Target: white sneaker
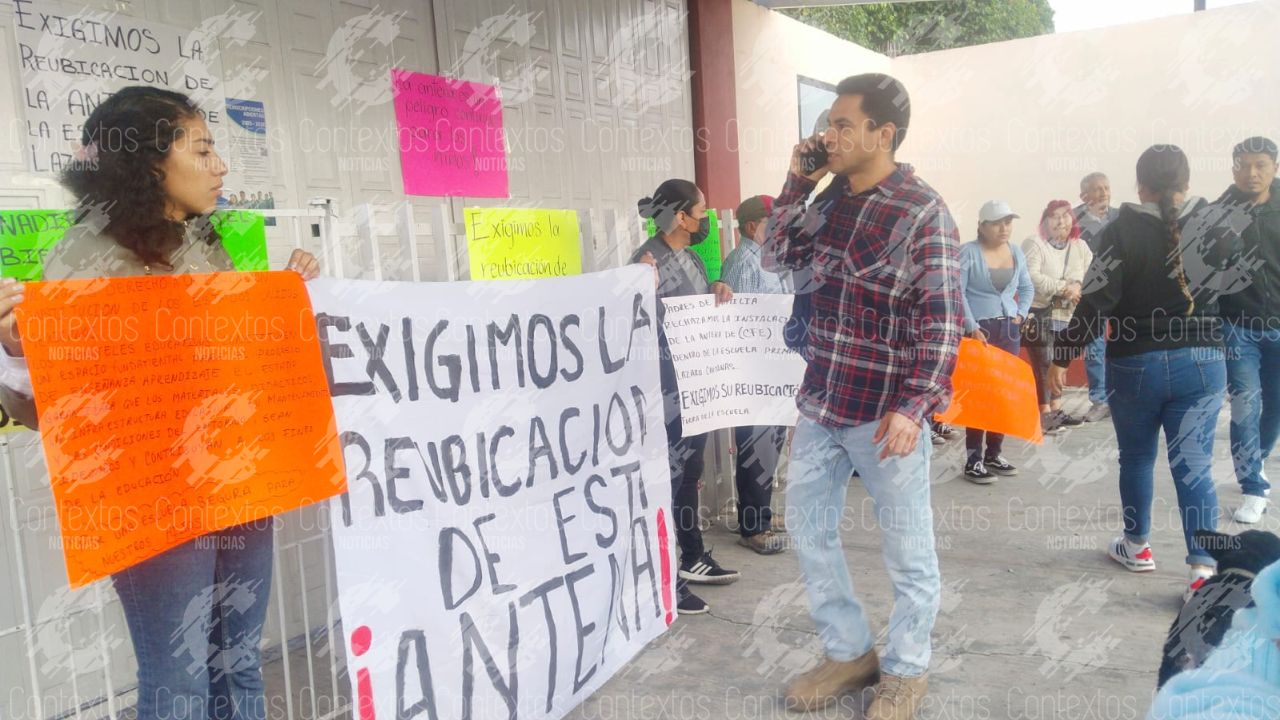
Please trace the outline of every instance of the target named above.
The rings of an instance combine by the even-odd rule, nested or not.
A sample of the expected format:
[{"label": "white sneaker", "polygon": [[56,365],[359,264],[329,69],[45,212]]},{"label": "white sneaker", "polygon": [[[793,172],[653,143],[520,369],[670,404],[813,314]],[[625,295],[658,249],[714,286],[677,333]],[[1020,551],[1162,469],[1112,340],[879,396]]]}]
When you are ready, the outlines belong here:
[{"label": "white sneaker", "polygon": [[1108,556],[1132,572],[1149,572],[1155,569],[1153,554],[1149,544],[1135,545],[1122,536],[1112,541],[1108,547]]},{"label": "white sneaker", "polygon": [[1216,573],[1216,569],[1210,566],[1196,565],[1190,566],[1190,575],[1188,588],[1184,592],[1183,599],[1184,603],[1189,602],[1193,595],[1203,586],[1206,581]]},{"label": "white sneaker", "polygon": [[1259,522],[1262,516],[1267,510],[1268,501],[1266,497],[1262,497],[1251,495],[1245,495],[1241,505],[1235,512],[1233,517],[1236,522],[1244,524],[1253,524]]}]

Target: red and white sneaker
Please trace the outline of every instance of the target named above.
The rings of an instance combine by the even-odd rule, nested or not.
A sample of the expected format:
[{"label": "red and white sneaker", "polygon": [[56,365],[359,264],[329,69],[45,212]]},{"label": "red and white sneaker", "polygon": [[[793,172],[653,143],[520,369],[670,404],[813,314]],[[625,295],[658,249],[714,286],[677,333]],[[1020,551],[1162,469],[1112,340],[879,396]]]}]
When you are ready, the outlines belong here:
[{"label": "red and white sneaker", "polygon": [[1108,548],[1108,556],[1132,572],[1149,572],[1155,570],[1155,565],[1151,548],[1148,544],[1139,545],[1132,543],[1122,536],[1112,541]]},{"label": "red and white sneaker", "polygon": [[1210,578],[1216,573],[1215,568],[1209,566],[1197,565],[1192,565],[1190,569],[1190,579],[1188,588],[1184,593],[1183,599],[1184,603],[1189,602],[1192,597],[1205,583]]}]

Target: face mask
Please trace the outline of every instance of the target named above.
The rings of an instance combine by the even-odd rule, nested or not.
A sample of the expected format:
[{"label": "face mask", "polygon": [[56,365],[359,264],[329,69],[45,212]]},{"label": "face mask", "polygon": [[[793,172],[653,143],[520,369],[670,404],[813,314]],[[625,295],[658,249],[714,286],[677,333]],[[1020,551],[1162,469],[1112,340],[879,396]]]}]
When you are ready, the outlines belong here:
[{"label": "face mask", "polygon": [[697,231],[691,233],[690,238],[691,245],[696,245],[706,240],[710,232],[710,220],[709,216],[705,216],[699,219],[699,227]]}]

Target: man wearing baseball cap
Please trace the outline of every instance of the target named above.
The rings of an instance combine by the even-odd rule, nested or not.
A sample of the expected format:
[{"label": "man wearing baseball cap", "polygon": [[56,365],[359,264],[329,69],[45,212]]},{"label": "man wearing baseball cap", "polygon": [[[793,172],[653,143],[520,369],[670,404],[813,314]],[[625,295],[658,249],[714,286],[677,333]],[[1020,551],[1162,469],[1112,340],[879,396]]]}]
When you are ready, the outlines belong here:
[{"label": "man wearing baseball cap", "polygon": [[[737,520],[741,537],[738,543],[762,555],[771,555],[783,551],[785,545],[773,529],[771,502],[774,478],[787,430],[785,426],[745,426],[735,428],[735,477],[738,500]],[[780,294],[789,292],[784,276],[763,269],[761,255],[767,220],[773,205],[773,198],[765,194],[746,198],[736,210],[740,242],[724,262],[721,279],[737,294],[746,293]]]}]

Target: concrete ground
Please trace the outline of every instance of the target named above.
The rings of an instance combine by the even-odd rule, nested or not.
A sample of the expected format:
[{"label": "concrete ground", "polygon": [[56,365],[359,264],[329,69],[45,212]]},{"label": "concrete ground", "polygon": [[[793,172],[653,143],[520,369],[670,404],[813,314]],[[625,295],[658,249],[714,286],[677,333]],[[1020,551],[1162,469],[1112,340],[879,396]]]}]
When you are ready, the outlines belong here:
[{"label": "concrete ground", "polygon": [[[1133,720],[1144,718],[1150,706],[1165,633],[1180,607],[1186,580],[1185,551],[1168,464],[1163,460],[1156,466],[1152,540],[1158,570],[1145,575],[1129,574],[1105,556],[1106,543],[1121,532],[1116,445],[1110,419],[1046,439],[1043,447],[1011,439],[1004,452],[1022,474],[980,487],[962,479],[963,436],[935,449],[932,473],[936,536],[944,585],[941,611],[936,625],[929,697],[920,717],[932,720]],[[718,521],[705,535],[721,564],[742,571],[742,580],[730,586],[699,588],[712,613],[683,618],[568,717],[584,720],[726,720],[788,717],[779,700],[786,680],[812,666],[821,655],[794,553],[760,557],[735,544],[737,538]],[[867,494],[855,480],[849,493],[843,542],[856,589],[877,632],[884,628],[892,603],[891,589],[880,557],[878,532]],[[1242,530],[1229,519],[1241,496],[1230,466],[1225,407],[1217,435],[1214,476],[1224,514],[1218,528],[1232,533]],[[859,718],[867,696],[814,716],[823,718]],[[1080,393],[1069,397],[1068,409],[1083,413],[1088,400]],[[1261,525],[1275,532],[1280,521],[1270,514]]]}]

